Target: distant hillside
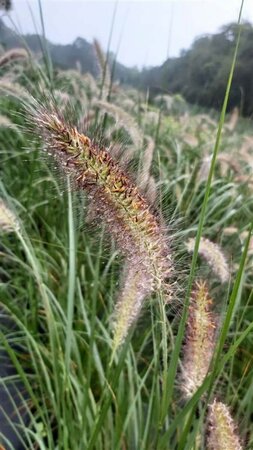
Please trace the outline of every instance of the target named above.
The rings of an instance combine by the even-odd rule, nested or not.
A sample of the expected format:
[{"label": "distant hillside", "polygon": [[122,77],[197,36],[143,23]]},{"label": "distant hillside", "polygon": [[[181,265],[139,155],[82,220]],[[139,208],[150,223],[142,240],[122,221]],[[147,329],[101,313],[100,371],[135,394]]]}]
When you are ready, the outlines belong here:
[{"label": "distant hillside", "polygon": [[[179,92],[188,102],[200,105],[206,107],[211,107],[220,110],[223,100],[237,39],[239,28],[237,24],[232,23],[223,27],[219,33],[212,35],[207,35],[197,38],[190,49],[182,52],[179,58],[168,59],[164,64],[159,67],[142,71],[141,82],[143,88],[149,87],[152,92],[162,91],[172,93]],[[228,109],[230,110],[237,106],[239,107],[242,114],[246,116],[252,116],[253,112],[253,26],[248,22],[241,24],[241,34],[231,91],[229,98]]]},{"label": "distant hillside", "polygon": [[[35,53],[42,53],[43,49],[47,48],[53,63],[57,67],[63,69],[75,69],[80,66],[82,73],[88,72],[96,77],[99,73],[99,68],[94,46],[83,38],[79,37],[71,44],[65,45],[51,43],[50,41],[36,34],[30,34],[22,36],[19,36],[14,32],[0,19],[0,43],[5,50],[8,50],[17,47],[27,47]],[[113,53],[110,54],[109,62],[114,74],[114,78],[118,80],[122,83],[126,83],[130,82],[136,84],[139,74],[138,70],[125,67],[125,66],[115,61]]]},{"label": "distant hillside", "polygon": [[[121,84],[128,84],[140,89],[149,90],[150,98],[159,93],[180,93],[188,102],[202,106],[220,109],[222,104],[238,32],[238,25],[233,23],[223,27],[218,34],[202,36],[195,41],[190,49],[182,52],[179,58],[169,58],[160,67],[145,68],[141,71],[135,68],[128,68],[116,61],[113,54],[109,54],[109,62],[114,81],[118,80]],[[43,48],[47,47],[54,65],[62,69],[71,69],[79,67],[82,72],[89,72],[96,77],[99,72],[97,59],[93,45],[80,36],[71,44],[66,45],[54,44],[35,34],[19,37],[0,20],[0,44],[6,49],[27,45],[35,53],[42,52]],[[243,115],[248,116],[253,115],[253,26],[247,22],[242,25],[241,38],[228,109],[238,106]]]}]

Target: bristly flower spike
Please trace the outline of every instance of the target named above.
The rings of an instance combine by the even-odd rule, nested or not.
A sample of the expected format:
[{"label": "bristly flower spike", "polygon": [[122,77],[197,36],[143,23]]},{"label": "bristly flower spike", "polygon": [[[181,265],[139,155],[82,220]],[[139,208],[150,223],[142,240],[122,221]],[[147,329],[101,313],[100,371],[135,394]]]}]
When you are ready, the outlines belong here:
[{"label": "bristly flower spike", "polygon": [[16,60],[23,59],[27,59],[29,55],[28,55],[27,51],[23,48],[13,48],[13,49],[6,51],[0,58],[0,67],[1,67],[10,62]]},{"label": "bristly flower spike", "polygon": [[208,446],[208,450],[242,450],[239,438],[236,433],[234,423],[228,408],[223,402],[219,402],[215,399],[213,403],[209,407],[209,427]]},{"label": "bristly flower spike", "polygon": [[19,226],[17,218],[4,201],[0,198],[0,232],[8,233],[16,231],[19,229]]},{"label": "bristly flower spike", "polygon": [[[199,253],[207,262],[213,271],[218,277],[222,283],[228,282],[230,273],[227,261],[219,246],[208,239],[201,236],[199,247]],[[188,252],[193,252],[195,245],[195,238],[190,238],[186,244]]]},{"label": "bristly flower spike", "polygon": [[[137,317],[145,297],[157,289],[163,289],[168,296],[171,296],[170,287],[165,281],[171,277],[172,267],[171,254],[167,239],[156,215],[152,213],[149,204],[129,177],[112,158],[107,150],[98,146],[88,137],[78,132],[76,128],[69,125],[52,106],[46,107],[37,102],[28,109],[30,121],[34,123],[44,140],[45,148],[59,163],[67,173],[71,174],[75,186],[79,189],[86,191],[90,205],[107,226],[107,230],[115,240],[119,249],[126,259],[126,266],[133,269],[128,270],[115,313],[115,347],[119,346],[123,341],[131,325]],[[124,315],[124,322],[121,321]],[[140,273],[135,276],[136,272]]]},{"label": "bristly flower spike", "polygon": [[215,346],[216,320],[211,309],[212,302],[209,296],[208,289],[206,283],[202,281],[196,283],[195,288],[191,296],[189,308],[189,312],[186,331],[186,341],[184,347],[184,351],[182,367],[181,388],[186,398],[190,398],[202,384],[207,374],[213,354]]}]

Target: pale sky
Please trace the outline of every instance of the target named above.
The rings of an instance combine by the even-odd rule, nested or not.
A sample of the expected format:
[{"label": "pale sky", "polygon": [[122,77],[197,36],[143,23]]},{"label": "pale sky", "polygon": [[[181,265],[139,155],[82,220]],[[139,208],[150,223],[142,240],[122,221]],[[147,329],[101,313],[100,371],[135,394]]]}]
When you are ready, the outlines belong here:
[{"label": "pale sky", "polygon": [[[114,14],[114,24],[110,48],[114,52],[118,52],[118,61],[128,66],[152,66],[162,64],[168,56],[178,56],[181,50],[189,48],[196,37],[204,34],[217,32],[222,25],[237,21],[240,8],[241,0],[144,0],[132,1],[118,0],[117,7],[115,7],[116,2],[104,0],[41,0],[47,38],[54,43],[71,44],[79,35],[90,42],[96,37],[100,42],[103,48],[107,48],[113,16]],[[9,14],[21,33],[36,33],[35,26],[41,32],[38,0],[13,0],[14,10]],[[253,0],[244,0],[243,18],[253,23]],[[10,19],[6,16],[4,20],[7,25],[11,24]],[[31,12],[32,10],[34,18],[33,22]]]}]

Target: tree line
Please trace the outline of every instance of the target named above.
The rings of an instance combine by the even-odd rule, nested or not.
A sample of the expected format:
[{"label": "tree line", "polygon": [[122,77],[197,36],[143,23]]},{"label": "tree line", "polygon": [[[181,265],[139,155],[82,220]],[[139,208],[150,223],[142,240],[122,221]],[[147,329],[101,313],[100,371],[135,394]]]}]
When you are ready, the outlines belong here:
[{"label": "tree line", "polygon": [[[169,58],[160,67],[145,68],[141,70],[127,67],[115,60],[115,55],[109,54],[108,59],[114,81],[118,80],[122,84],[133,86],[145,90],[149,90],[151,98],[160,93],[172,94],[179,93],[190,103],[209,108],[221,109],[239,29],[237,24],[232,23],[222,27],[219,33],[202,36],[196,39],[190,49],[182,51],[180,56],[176,58]],[[89,72],[96,77],[99,73],[96,56],[93,45],[82,38],[77,38],[72,44],[64,45],[54,44],[37,35],[16,36],[0,18],[0,43],[5,50],[26,45],[35,53],[41,52],[46,44],[54,66],[63,69],[79,68],[82,72]],[[241,26],[241,37],[228,107],[231,111],[236,105],[243,116],[251,116],[253,112],[253,27],[251,23],[245,21]]]},{"label": "tree line", "polygon": [[[162,66],[156,68],[144,69],[140,75],[140,84],[144,89],[149,88],[152,95],[163,92],[166,93],[180,93],[188,102],[200,105],[206,107],[210,107],[220,109],[222,105],[237,38],[239,29],[237,24],[232,23],[223,27],[219,33],[212,35],[203,36],[196,39],[191,48],[181,53],[180,57],[168,59]],[[239,107],[242,115],[251,116],[253,112],[253,27],[248,21],[242,24],[240,43],[228,106],[229,110],[233,109],[235,106]]]}]

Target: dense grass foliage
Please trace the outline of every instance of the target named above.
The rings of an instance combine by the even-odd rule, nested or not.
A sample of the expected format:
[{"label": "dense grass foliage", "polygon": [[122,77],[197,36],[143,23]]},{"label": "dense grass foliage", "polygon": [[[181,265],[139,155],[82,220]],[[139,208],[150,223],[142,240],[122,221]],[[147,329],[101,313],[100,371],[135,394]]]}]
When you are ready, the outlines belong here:
[{"label": "dense grass foliage", "polygon": [[[227,117],[217,144],[218,119],[215,113],[207,113],[192,108],[180,97],[158,97],[151,108],[142,93],[112,84],[102,67],[100,79],[74,71],[60,72],[57,76],[28,57],[18,61],[13,58],[1,68],[0,87],[2,92],[0,125],[1,173],[0,196],[9,213],[0,212],[1,240],[0,250],[1,264],[1,317],[5,317],[6,326],[1,325],[0,340],[1,349],[16,369],[0,379],[1,387],[10,392],[21,381],[16,395],[10,394],[15,414],[5,419],[29,449],[96,449],[100,450],[123,449],[204,449],[212,442],[208,411],[215,398],[227,405],[236,424],[242,447],[249,450],[253,445],[252,419],[253,411],[252,375],[253,319],[252,287],[253,238],[249,234],[253,211],[252,189],[253,142],[252,123],[239,117],[237,109]],[[26,120],[26,105],[32,102],[31,94],[46,105],[48,98],[64,118],[102,146],[108,147],[112,157],[136,184],[166,230],[175,268],[173,296],[167,304],[159,291],[149,298],[121,348],[112,354],[113,338],[112,320],[124,262],[110,234],[89,199],[43,149],[44,144],[35,132],[29,132]],[[188,389],[185,396],[184,375],[186,348],[198,327],[204,340],[207,335],[217,338],[210,369],[201,367],[202,375],[194,391]],[[204,317],[212,319],[207,326],[193,326],[187,322],[187,309],[192,324],[199,320],[193,308],[199,296]],[[194,248],[193,266],[188,252],[190,239],[195,239],[199,232],[199,256]],[[197,285],[205,286],[205,295],[196,295]],[[214,147],[218,151],[215,168],[211,162]],[[2,435],[0,441],[4,447],[11,448]],[[198,346],[192,344],[192,352],[198,352]],[[216,332],[209,334],[215,322]],[[198,362],[198,355],[194,353],[193,360]],[[198,227],[202,216],[203,228]],[[207,196],[206,186],[211,188]]]}]

